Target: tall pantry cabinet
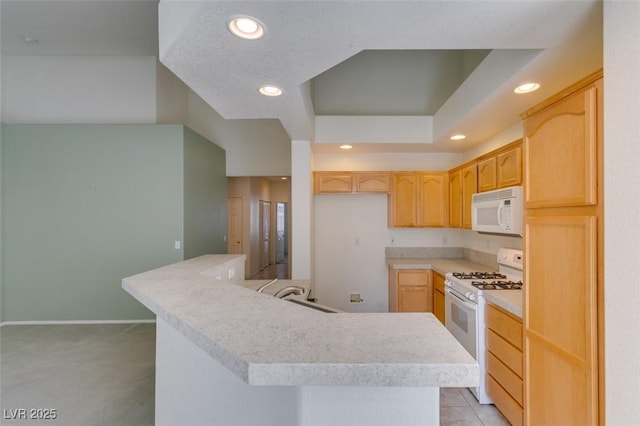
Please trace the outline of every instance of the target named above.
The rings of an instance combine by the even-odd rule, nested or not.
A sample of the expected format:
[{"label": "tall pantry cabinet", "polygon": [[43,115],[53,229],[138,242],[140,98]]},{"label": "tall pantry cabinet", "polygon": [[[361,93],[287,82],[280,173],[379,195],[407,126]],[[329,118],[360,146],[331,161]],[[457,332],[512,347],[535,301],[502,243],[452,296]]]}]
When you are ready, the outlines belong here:
[{"label": "tall pantry cabinet", "polygon": [[524,245],[525,262],[524,333],[524,388],[525,423],[529,425],[549,425],[553,424],[590,425],[602,423],[603,373],[603,187],[602,147],[603,137],[602,114],[603,98],[602,71],[588,77],[550,99],[524,113],[525,226]]}]

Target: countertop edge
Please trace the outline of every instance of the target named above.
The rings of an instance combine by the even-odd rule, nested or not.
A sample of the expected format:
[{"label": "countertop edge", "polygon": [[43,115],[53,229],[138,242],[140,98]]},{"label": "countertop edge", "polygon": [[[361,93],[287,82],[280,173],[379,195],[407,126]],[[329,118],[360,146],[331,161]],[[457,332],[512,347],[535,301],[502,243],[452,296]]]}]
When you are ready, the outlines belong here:
[{"label": "countertop edge", "polygon": [[[206,260],[197,258],[122,279],[122,287],[169,325],[250,385],[379,386],[467,387],[477,385],[479,370],[478,365],[453,338],[449,339],[442,326],[431,316],[411,316],[377,317],[390,314],[323,314],[260,294],[235,282],[224,282],[228,267],[225,262],[213,262],[223,270],[208,267],[203,272],[202,267]],[[373,342],[382,349],[377,354],[364,351],[359,355],[347,351],[344,356],[340,355],[344,350],[339,343],[334,344],[326,357],[306,348],[300,350],[307,344],[318,344],[318,350],[334,340],[325,334],[320,341],[299,342],[291,347],[282,347],[263,341],[238,342],[256,331],[240,330],[238,336],[228,334],[229,325],[222,315],[225,311],[223,300],[229,293],[230,304],[246,298],[243,308],[264,303],[266,315],[274,319],[283,312],[294,321],[308,321],[312,326],[317,327],[319,315],[341,315],[337,321],[321,321],[324,329],[335,323],[340,337],[355,341],[365,339],[365,347]],[[423,331],[412,331],[407,336],[408,340],[416,333],[424,340],[427,335],[444,341],[424,354],[415,353],[404,360],[400,355],[404,350],[388,350],[377,342],[390,331],[403,324],[409,329],[418,325],[428,327]],[[204,306],[210,306],[211,311],[222,310],[211,318],[222,326],[222,332],[201,316]],[[384,329],[373,339],[363,332],[367,319],[373,320],[373,327],[382,325]],[[192,309],[188,304],[190,293],[197,295],[198,301]],[[240,318],[233,318],[229,324],[241,324]],[[368,359],[385,359],[383,363],[369,362]],[[387,352],[392,355],[388,363],[382,353]],[[300,362],[293,359],[298,352],[302,354]],[[289,333],[293,330],[289,324],[282,333]],[[249,316],[248,322],[258,318],[255,313]],[[334,356],[339,362],[324,362]],[[259,330],[273,331],[261,324]],[[437,347],[446,348],[446,353],[438,352]],[[388,318],[394,326],[389,326],[384,318]],[[222,340],[216,342],[216,336],[222,336]],[[411,359],[422,359],[417,364]],[[265,362],[257,361],[262,356]]]}]

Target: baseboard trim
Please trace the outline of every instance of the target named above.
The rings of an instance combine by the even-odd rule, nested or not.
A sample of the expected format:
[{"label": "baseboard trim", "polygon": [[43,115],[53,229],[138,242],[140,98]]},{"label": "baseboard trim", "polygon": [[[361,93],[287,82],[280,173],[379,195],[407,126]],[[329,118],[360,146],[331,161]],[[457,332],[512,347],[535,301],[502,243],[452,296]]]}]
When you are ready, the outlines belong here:
[{"label": "baseboard trim", "polygon": [[89,325],[112,324],[123,324],[150,323],[154,323],[157,321],[154,319],[142,319],[138,320],[79,320],[57,321],[7,321],[0,323],[0,327],[7,325]]}]

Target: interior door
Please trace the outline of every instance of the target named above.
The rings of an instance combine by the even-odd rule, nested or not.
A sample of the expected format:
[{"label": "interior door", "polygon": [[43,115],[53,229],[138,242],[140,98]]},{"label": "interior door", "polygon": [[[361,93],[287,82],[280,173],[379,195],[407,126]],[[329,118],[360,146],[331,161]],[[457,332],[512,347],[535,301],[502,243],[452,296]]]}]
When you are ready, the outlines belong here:
[{"label": "interior door", "polygon": [[242,222],[242,197],[228,197],[228,202],[227,206],[228,210],[228,233],[227,231],[228,238],[227,243],[228,249],[228,253],[233,254],[242,254],[243,250],[242,239],[242,233],[243,229]]},{"label": "interior door", "polygon": [[270,236],[271,204],[269,201],[260,200],[260,218],[261,216],[260,225],[260,265],[262,269],[268,267],[270,263]]},{"label": "interior door", "polygon": [[285,252],[286,230],[286,203],[278,202],[276,205],[276,263],[282,263],[285,259]]}]

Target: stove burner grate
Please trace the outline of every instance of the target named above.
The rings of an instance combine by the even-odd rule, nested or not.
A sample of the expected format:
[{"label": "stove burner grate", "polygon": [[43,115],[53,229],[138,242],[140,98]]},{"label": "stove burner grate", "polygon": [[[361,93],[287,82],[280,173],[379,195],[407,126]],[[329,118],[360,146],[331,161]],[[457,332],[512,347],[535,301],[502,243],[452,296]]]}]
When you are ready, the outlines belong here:
[{"label": "stove burner grate", "polygon": [[470,283],[475,287],[484,290],[517,290],[522,289],[522,283],[520,280],[519,282],[507,281],[498,280],[498,281],[487,282],[473,281]]},{"label": "stove burner grate", "polygon": [[459,279],[505,279],[507,276],[498,272],[467,272],[463,273],[455,272],[454,271],[453,276]]}]

